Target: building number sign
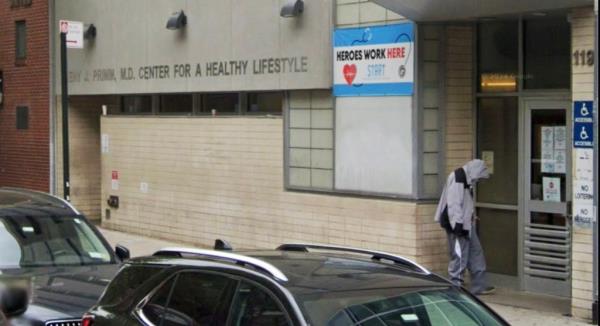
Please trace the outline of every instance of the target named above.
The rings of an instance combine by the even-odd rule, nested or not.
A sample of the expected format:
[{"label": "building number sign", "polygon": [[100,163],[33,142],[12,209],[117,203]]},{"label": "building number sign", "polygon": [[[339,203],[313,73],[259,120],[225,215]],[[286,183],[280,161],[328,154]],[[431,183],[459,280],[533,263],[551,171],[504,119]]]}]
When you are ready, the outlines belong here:
[{"label": "building number sign", "polygon": [[573,55],[574,63],[575,66],[593,66],[594,64],[594,51],[592,50],[588,50],[582,49],[584,50],[578,50],[574,51]]}]

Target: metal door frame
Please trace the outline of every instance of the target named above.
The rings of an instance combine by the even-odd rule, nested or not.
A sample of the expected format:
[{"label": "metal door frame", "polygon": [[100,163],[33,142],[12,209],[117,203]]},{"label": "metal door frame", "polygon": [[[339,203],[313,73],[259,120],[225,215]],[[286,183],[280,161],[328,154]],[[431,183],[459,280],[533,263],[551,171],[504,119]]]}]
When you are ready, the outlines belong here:
[{"label": "metal door frame", "polygon": [[[519,127],[519,150],[522,154],[519,158],[519,187],[520,191],[519,200],[519,270],[520,288],[526,291],[536,292],[567,297],[571,297],[571,285],[572,279],[570,276],[567,285],[557,286],[547,291],[534,282],[528,282],[525,272],[525,227],[531,213],[534,209],[537,203],[531,203],[531,126],[532,110],[547,110],[552,109],[561,110],[565,110],[565,119],[567,130],[566,134],[567,138],[567,163],[565,180],[566,180],[565,204],[544,204],[553,206],[566,205],[565,212],[567,216],[567,223],[571,222],[569,216],[569,205],[571,198],[572,178],[572,152],[571,148],[572,118],[571,98],[568,94],[562,95],[555,94],[554,96],[537,97],[524,97],[520,98],[519,103],[521,109]],[[571,240],[572,238],[572,227],[571,229]],[[569,267],[572,268],[572,261]]]}]

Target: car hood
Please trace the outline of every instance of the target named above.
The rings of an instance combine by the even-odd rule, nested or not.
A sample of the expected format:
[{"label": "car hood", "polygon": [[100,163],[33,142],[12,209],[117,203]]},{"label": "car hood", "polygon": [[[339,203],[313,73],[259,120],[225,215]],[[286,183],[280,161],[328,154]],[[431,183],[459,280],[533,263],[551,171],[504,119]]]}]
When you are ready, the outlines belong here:
[{"label": "car hood", "polygon": [[16,325],[20,321],[28,321],[35,324],[41,321],[72,319],[79,318],[96,303],[106,287],[118,271],[120,264],[101,265],[33,268],[13,270],[0,270],[0,281],[4,278],[17,278],[30,283],[31,289],[31,297],[28,309],[21,317],[14,320]]}]

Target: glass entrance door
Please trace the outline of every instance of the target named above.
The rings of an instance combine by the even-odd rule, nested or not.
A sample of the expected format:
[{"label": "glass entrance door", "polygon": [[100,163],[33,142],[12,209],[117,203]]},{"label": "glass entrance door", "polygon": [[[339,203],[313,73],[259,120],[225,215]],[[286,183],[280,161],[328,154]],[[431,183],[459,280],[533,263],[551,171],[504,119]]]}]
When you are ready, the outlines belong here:
[{"label": "glass entrance door", "polygon": [[570,197],[570,133],[569,102],[539,101],[525,101],[525,154],[524,167],[526,172],[524,195],[525,199],[523,225],[523,270],[525,290],[566,297],[570,296],[571,283],[571,222],[567,215],[567,202]]}]

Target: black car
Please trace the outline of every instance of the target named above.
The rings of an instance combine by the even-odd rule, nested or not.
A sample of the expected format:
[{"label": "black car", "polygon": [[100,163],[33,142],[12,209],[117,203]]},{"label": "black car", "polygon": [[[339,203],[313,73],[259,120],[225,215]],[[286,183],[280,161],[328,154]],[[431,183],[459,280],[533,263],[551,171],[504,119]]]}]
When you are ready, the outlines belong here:
[{"label": "black car", "polygon": [[117,272],[123,260],[129,257],[128,249],[118,246],[115,253],[99,232],[88,220],[66,201],[44,193],[12,188],[0,188],[0,302],[4,315],[15,325],[80,326],[82,314],[95,304],[107,285]]},{"label": "black car", "polygon": [[471,294],[413,262],[392,254],[352,248],[322,245],[300,244],[285,244],[275,250],[233,253],[226,250],[209,250],[178,248],[163,249],[152,256],[128,261],[110,284],[99,302],[84,317],[84,325],[262,325],[321,325],[338,326],[355,325],[372,326],[395,325],[508,325],[502,318]]}]

